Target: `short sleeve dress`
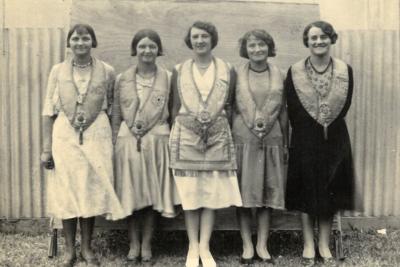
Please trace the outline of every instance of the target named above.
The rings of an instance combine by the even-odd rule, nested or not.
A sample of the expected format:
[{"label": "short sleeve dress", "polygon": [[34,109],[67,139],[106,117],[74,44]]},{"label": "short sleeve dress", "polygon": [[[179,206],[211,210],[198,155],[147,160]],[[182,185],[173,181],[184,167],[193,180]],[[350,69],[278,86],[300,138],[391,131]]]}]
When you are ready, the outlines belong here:
[{"label": "short sleeve dress", "polygon": [[286,198],[286,205],[289,210],[296,210],[316,216],[324,215],[329,216],[340,210],[352,210],[354,206],[354,176],[351,146],[345,118],[350,106],[353,92],[353,77],[351,67],[341,60],[333,58],[330,66],[325,73],[319,74],[312,67],[308,59],[296,63],[289,69],[285,85],[289,118],[292,128]]},{"label": "short sleeve dress", "polygon": [[249,62],[236,68],[236,72],[237,78],[235,94],[235,107],[233,115],[233,121],[232,132],[237,152],[238,172],[239,183],[244,207],[268,207],[276,209],[285,209],[285,165],[283,159],[283,137],[278,118],[284,104],[283,93],[283,80],[279,69],[275,66],[269,63],[267,71],[261,72],[252,71],[249,67]]},{"label": "short sleeve dress", "polygon": [[[156,75],[148,79],[144,78],[136,73],[135,65],[117,77],[113,110],[113,128],[116,128],[117,135],[115,147],[115,173],[116,179],[115,188],[123,207],[125,216],[129,216],[134,211],[149,207],[159,212],[165,217],[172,217],[176,215],[175,207],[180,201],[169,165],[169,150],[168,145],[170,130],[168,122],[169,115],[168,108],[168,100],[170,92],[170,73],[158,66]],[[131,129],[136,127],[143,127],[145,134],[141,136],[136,135]],[[135,91],[133,95],[128,94]]]},{"label": "short sleeve dress", "polygon": [[[49,171],[47,178],[47,212],[52,216],[59,219],[68,219],[78,217],[88,217],[103,215],[108,219],[117,220],[123,217],[122,207],[114,190],[114,178],[113,174],[111,129],[107,111],[112,101],[113,85],[115,77],[113,68],[100,60],[93,58],[92,70],[86,71],[72,66],[71,59],[56,65],[52,68],[49,78],[45,102],[42,115],[51,117],[56,116],[53,126],[52,145],[52,153],[55,164],[55,169]],[[72,125],[64,110],[61,98],[62,90],[76,91],[80,95],[84,95],[88,98],[101,92],[100,99],[104,98],[101,104],[101,110],[90,126],[82,133],[83,141],[80,145],[78,131]],[[71,99],[72,103],[79,100]],[[98,90],[102,85],[104,90]]]},{"label": "short sleeve dress", "polygon": [[171,110],[173,125],[170,136],[171,166],[181,201],[183,210],[194,210],[202,208],[218,209],[242,205],[236,173],[236,157],[228,120],[230,112],[230,100],[233,80],[231,67],[219,58],[215,58],[202,76],[191,58],[174,69],[172,81],[172,103]]}]

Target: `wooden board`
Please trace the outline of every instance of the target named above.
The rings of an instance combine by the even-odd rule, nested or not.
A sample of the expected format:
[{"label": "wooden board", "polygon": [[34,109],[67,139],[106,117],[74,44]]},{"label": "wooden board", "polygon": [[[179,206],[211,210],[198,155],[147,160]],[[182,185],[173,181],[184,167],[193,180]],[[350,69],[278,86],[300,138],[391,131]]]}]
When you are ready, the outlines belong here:
[{"label": "wooden board", "polygon": [[305,4],[260,2],[202,1],[136,1],[74,0],[72,4],[71,19],[71,25],[79,22],[91,24],[95,29],[99,45],[94,51],[95,55],[114,66],[118,73],[127,68],[135,60],[130,55],[130,47],[133,36],[141,28],[152,28],[160,34],[164,48],[165,56],[159,58],[157,62],[170,69],[176,64],[191,56],[191,50],[187,48],[183,40],[188,29],[195,20],[204,20],[212,22],[216,25],[219,33],[219,43],[213,54],[235,64],[243,60],[239,57],[238,40],[247,30],[258,28],[267,30],[274,38],[277,50],[277,56],[273,59],[284,72],[289,66],[307,55],[309,51],[302,45],[302,33],[305,26],[312,21],[319,19],[319,5]]}]

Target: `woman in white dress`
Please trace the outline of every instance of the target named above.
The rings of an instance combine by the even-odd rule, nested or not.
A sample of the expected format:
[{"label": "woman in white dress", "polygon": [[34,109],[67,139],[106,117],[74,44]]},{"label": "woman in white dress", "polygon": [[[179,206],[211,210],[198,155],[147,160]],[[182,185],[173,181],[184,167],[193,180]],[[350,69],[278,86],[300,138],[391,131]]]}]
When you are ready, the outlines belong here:
[{"label": "woman in white dress", "polygon": [[115,77],[113,68],[104,62],[91,56],[91,49],[97,47],[97,40],[93,29],[89,25],[77,24],[68,32],[67,45],[73,51],[73,57],[53,66],[49,78],[46,97],[43,112],[44,134],[43,151],[41,155],[41,160],[45,167],[51,169],[48,176],[48,212],[51,216],[61,219],[65,236],[66,252],[62,266],[73,266],[76,260],[75,239],[77,223],[79,218],[82,239],[81,244],[81,256],[88,264],[100,265],[90,246],[94,224],[94,216],[103,215],[110,219],[115,220],[123,217],[122,209],[113,187],[112,140],[110,122],[107,114],[110,109],[113,92],[113,86]]},{"label": "woman in white dress", "polygon": [[209,249],[209,243],[212,233],[216,209],[242,205],[236,173],[236,165],[235,148],[233,143],[228,119],[231,115],[231,101],[233,90],[234,74],[229,64],[212,55],[212,50],[218,43],[218,32],[212,23],[197,21],[189,28],[185,41],[188,47],[193,50],[193,58],[185,61],[174,68],[172,80],[172,99],[171,112],[174,124],[170,136],[171,166],[184,212],[189,244],[186,262],[186,266],[198,266],[200,258],[203,266],[208,267],[217,266]]}]

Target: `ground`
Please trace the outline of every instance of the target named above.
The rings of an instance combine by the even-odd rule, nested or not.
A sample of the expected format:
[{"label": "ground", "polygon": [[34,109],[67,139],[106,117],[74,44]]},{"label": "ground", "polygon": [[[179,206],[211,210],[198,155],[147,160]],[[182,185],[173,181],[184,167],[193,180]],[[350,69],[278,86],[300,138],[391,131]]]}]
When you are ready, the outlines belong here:
[{"label": "ground", "polygon": [[[347,257],[341,266],[400,266],[400,230],[389,230],[381,234],[373,230],[369,231],[351,230],[344,233],[344,239],[345,253]],[[12,234],[0,233],[0,266],[4,267],[25,266],[57,266],[61,261],[64,243],[63,238],[59,238],[58,246],[59,256],[52,259],[48,259],[48,245],[50,238],[50,234]],[[187,243],[185,232],[181,231],[174,232],[159,232],[155,234],[153,245],[154,262],[152,266],[184,266]],[[103,266],[129,266],[124,258],[128,250],[127,232],[122,230],[96,231],[93,241],[94,249]],[[273,231],[269,240],[270,252],[276,260],[276,266],[300,266],[300,261],[302,237],[300,232],[294,231]],[[240,236],[237,231],[218,231],[213,234],[211,246],[219,266],[240,266],[238,261],[241,250]],[[77,267],[86,265],[82,262],[78,262]],[[256,262],[255,266],[262,266],[260,262]],[[79,251],[79,242],[76,247]]]}]

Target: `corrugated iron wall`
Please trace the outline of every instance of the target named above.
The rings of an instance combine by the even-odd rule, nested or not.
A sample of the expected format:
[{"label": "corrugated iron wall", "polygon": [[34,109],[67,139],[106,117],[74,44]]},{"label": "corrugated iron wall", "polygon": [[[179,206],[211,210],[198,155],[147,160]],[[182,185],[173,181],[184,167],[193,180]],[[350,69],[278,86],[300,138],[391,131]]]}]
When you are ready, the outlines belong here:
[{"label": "corrugated iron wall", "polygon": [[0,217],[13,218],[45,217],[45,181],[44,174],[40,166],[41,138],[41,110],[45,93],[48,75],[52,66],[64,59],[65,49],[65,34],[64,29],[4,29],[5,47],[2,57],[6,67],[3,71],[4,78],[1,94],[1,130],[0,147],[1,151],[0,166],[1,171],[0,180]]},{"label": "corrugated iron wall", "polygon": [[370,216],[393,215],[400,215],[400,105],[399,31],[385,30],[359,30],[355,31],[339,31],[339,38],[337,43],[334,47],[334,55],[346,61],[353,66],[355,85],[352,105],[347,118],[352,144],[357,182],[358,197],[364,209],[363,215]]}]

